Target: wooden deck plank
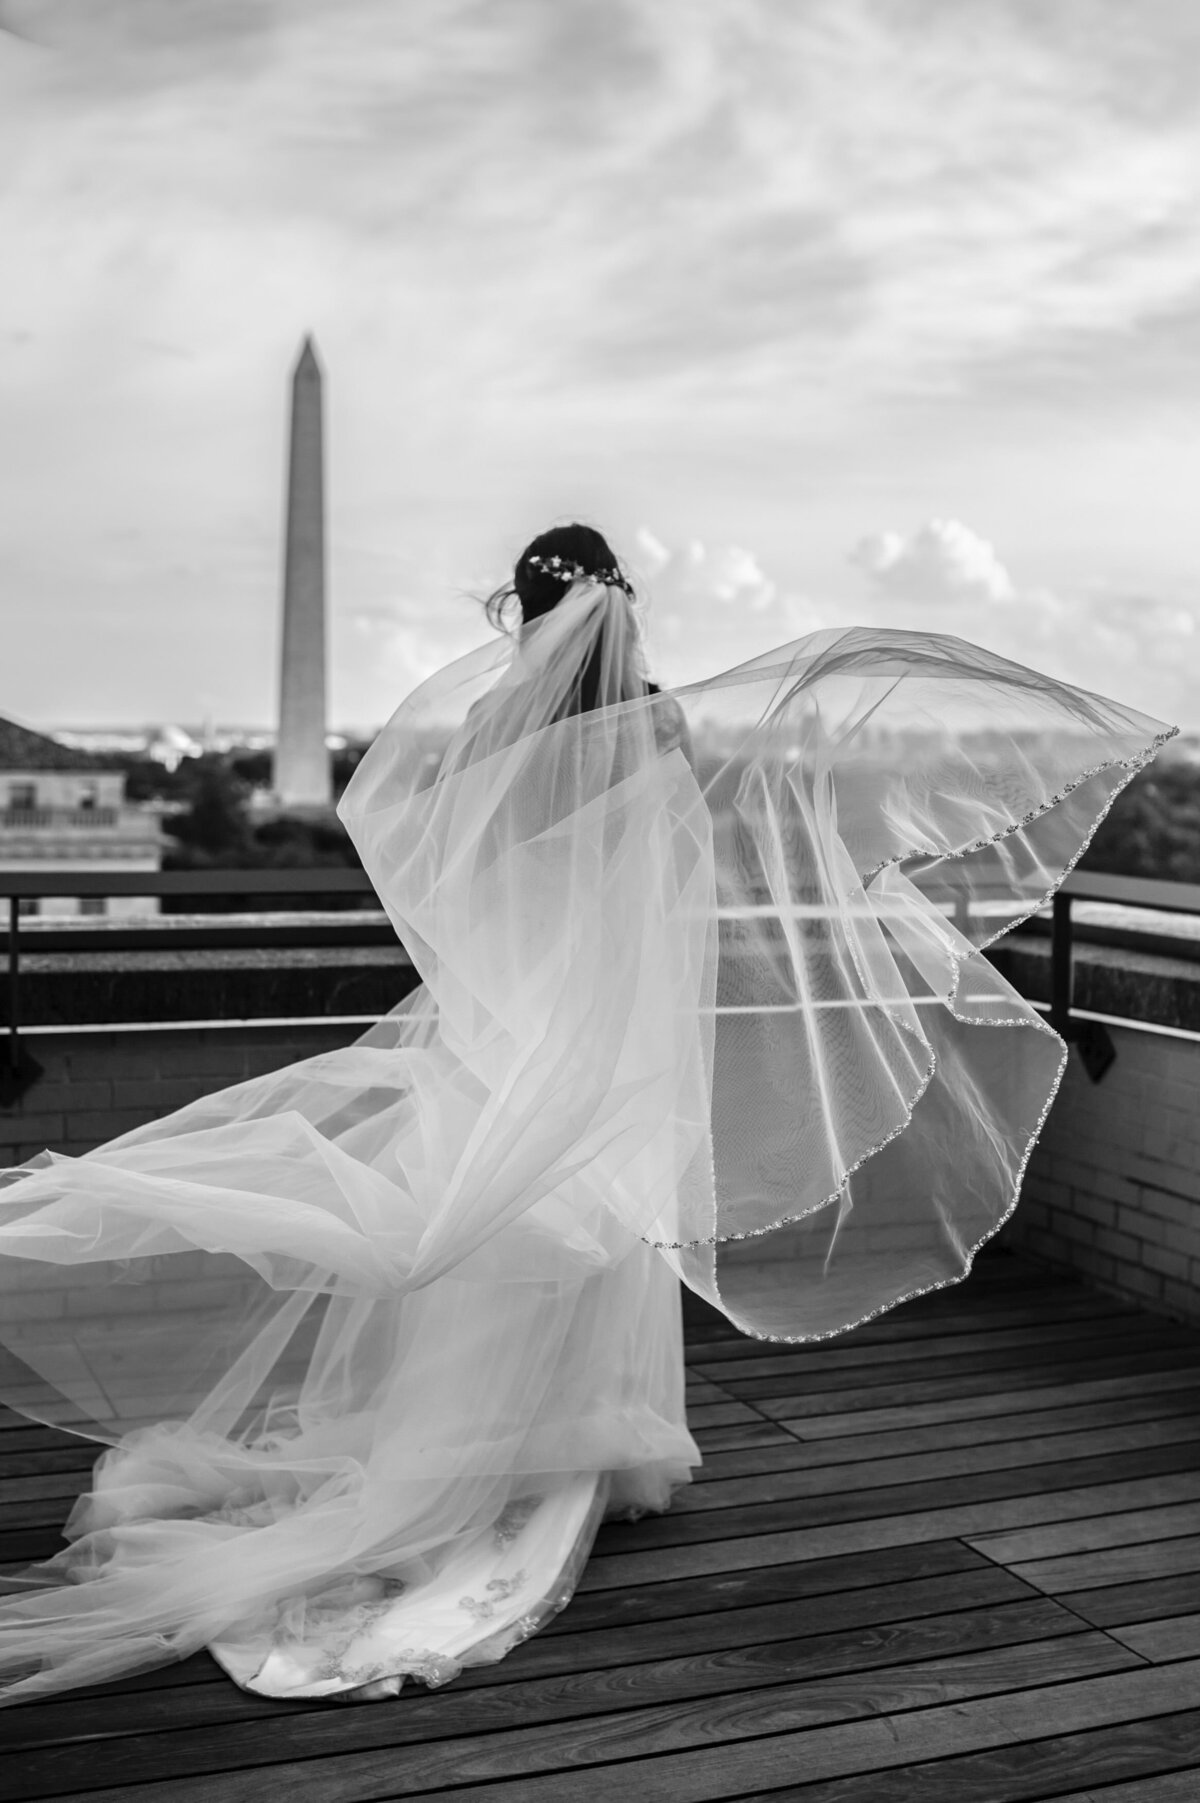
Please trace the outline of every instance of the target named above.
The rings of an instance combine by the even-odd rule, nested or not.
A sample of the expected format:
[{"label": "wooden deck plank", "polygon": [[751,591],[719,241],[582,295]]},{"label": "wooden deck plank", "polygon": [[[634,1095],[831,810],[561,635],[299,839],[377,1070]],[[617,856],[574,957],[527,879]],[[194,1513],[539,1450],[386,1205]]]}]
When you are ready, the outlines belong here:
[{"label": "wooden deck plank", "polygon": [[1086,1355],[1068,1362],[1012,1361],[1001,1358],[990,1364],[982,1363],[982,1355],[965,1362],[954,1375],[930,1377],[924,1364],[910,1366],[911,1376],[899,1366],[893,1367],[889,1381],[848,1384],[841,1373],[819,1373],[802,1389],[759,1397],[755,1406],[772,1420],[801,1420],[856,1408],[875,1408],[989,1395],[1002,1397],[1010,1409],[1015,1406],[1011,1398],[1046,1388],[1061,1388],[1072,1383],[1072,1365],[1081,1380],[1129,1377],[1141,1379],[1169,1371],[1185,1374],[1192,1385],[1200,1381],[1200,1348],[1164,1346],[1151,1335],[1144,1349],[1109,1354],[1105,1341],[1094,1345]]},{"label": "wooden deck plank", "polygon": [[824,1457],[821,1442],[750,1460],[761,1468],[746,1476],[714,1479],[685,1491],[675,1503],[679,1513],[695,1513],[833,1492],[926,1483],[935,1479],[1063,1462],[1064,1457],[1082,1459],[1135,1452],[1151,1447],[1195,1445],[1200,1458],[1200,1416],[1185,1415],[1147,1422],[1134,1421],[1068,1435],[1054,1434],[1013,1441],[990,1441],[965,1447],[880,1456],[867,1443],[858,1462],[832,1462]]},{"label": "wooden deck plank", "polygon": [[[486,1783],[494,1796],[548,1797],[628,1802],[631,1760],[638,1761],[636,1784],[640,1799],[723,1798],[773,1775],[791,1780],[803,1745],[802,1768],[810,1780],[848,1772],[878,1771],[922,1759],[1016,1742],[1044,1727],[1049,1706],[1060,1730],[1140,1716],[1149,1703],[1158,1715],[1200,1699],[1200,1673],[1191,1662],[1174,1668],[1112,1670],[1115,1645],[1099,1635],[1041,1644],[1032,1652],[1033,1685],[1022,1686],[1019,1662],[1008,1653],[969,1655],[927,1674],[917,1668],[871,1681],[832,1680],[706,1700],[700,1705],[622,1713],[618,1716],[442,1742],[406,1753],[400,1770],[393,1747],[361,1748],[342,1730],[342,1750],[274,1766],[270,1782],[306,1803],[360,1803],[411,1795],[469,1796],[473,1787]],[[263,1773],[245,1768],[208,1775],[179,1775],[137,1786],[137,1797],[149,1803],[259,1803]],[[884,1720],[872,1704],[876,1685],[885,1695]],[[53,1790],[26,1788],[24,1797],[55,1795]],[[1146,1678],[1158,1680],[1158,1702],[1150,1697]],[[1090,1675],[1068,1676],[1077,1660]],[[93,1794],[98,1799],[117,1795],[112,1789]]]},{"label": "wooden deck plank", "polygon": [[[935,1337],[939,1334],[976,1331],[982,1318],[1001,1329],[1052,1323],[1057,1321],[1115,1319],[1142,1313],[1132,1305],[1071,1283],[1059,1289],[1040,1291],[1031,1299],[988,1299],[982,1303],[970,1287],[939,1293],[940,1306],[906,1305],[848,1332],[843,1337],[846,1342],[892,1344]],[[685,1358],[690,1369],[717,1361],[735,1361],[769,1356],[768,1346],[791,1352],[817,1342],[764,1342],[736,1332],[727,1322],[722,1333],[699,1339],[689,1331]]]},{"label": "wooden deck plank", "polygon": [[[1170,1323],[1154,1322],[1132,1310],[1116,1317],[1101,1312],[1083,1319],[1000,1328],[992,1322],[966,1331],[936,1333],[905,1342],[845,1336],[845,1340],[727,1360],[711,1360],[687,1367],[690,1373],[726,1387],[733,1394],[743,1394],[761,1382],[805,1376],[809,1372],[835,1370],[848,1373],[860,1367],[937,1362],[985,1354],[997,1359],[1008,1353],[1027,1353],[1036,1349],[1049,1357],[1070,1356],[1078,1345],[1093,1341],[1102,1330],[1104,1341],[1160,1337],[1168,1344],[1186,1339],[1186,1330],[1172,1329]],[[1097,1331],[1089,1336],[1088,1326]]]},{"label": "wooden deck plank", "polygon": [[[444,1691],[412,1686],[389,1704],[284,1703],[239,1692],[207,1657],[0,1713],[5,1798],[108,1803],[230,1803],[280,1794],[307,1803],[421,1796],[515,1803],[675,1802],[796,1796],[812,1803],[970,1803],[1040,1798],[1171,1803],[1200,1794],[1200,1338],[997,1255],[963,1288],[934,1292],[836,1341],[793,1347],[747,1341],[715,1317],[688,1321],[688,1406],[706,1464],[668,1516],[604,1527],[571,1607],[497,1666],[470,1669]],[[96,1448],[73,1434],[0,1414],[0,1558],[18,1566],[49,1551]]]},{"label": "wooden deck plank", "polygon": [[1126,1545],[1007,1565],[1010,1570],[1037,1589],[1049,1595],[1200,1572],[1200,1535],[1190,1535],[1142,1544]]},{"label": "wooden deck plank", "polygon": [[1190,1765],[1181,1771],[1165,1773],[1154,1777],[1141,1776],[1131,1783],[1106,1784],[1103,1789],[1073,1790],[1068,1794],[1055,1796],[1054,1803],[1195,1803],[1200,1790],[1200,1765]]},{"label": "wooden deck plank", "polygon": [[[962,1783],[963,1771],[945,1771],[952,1757],[1034,1743],[1043,1770],[1052,1763],[1055,1743],[1062,1753],[1062,1769],[1077,1778],[1087,1750],[1080,1744],[1084,1730],[1097,1731],[1096,1747],[1123,1743],[1141,1765],[1149,1722],[1160,1715],[1175,1719],[1175,1733],[1165,1724],[1159,1736],[1167,1762],[1200,1758],[1200,1673],[1184,1665],[1137,1670],[975,1701],[893,1714],[884,1717],[713,1747],[639,1765],[636,1778],[639,1803],[708,1803],[732,1797],[766,1796],[790,1789],[807,1803],[822,1793],[812,1788],[825,1778],[869,1775],[869,1784],[828,1795],[891,1803],[878,1775],[905,1766],[926,1766],[913,1777],[939,1780],[936,1790],[911,1788],[908,1794],[957,1803],[989,1793]],[[589,1772],[562,1771],[547,1778],[530,1777],[491,1786],[491,1803],[628,1803],[630,1768],[612,1765]],[[439,1796],[443,1803],[466,1803],[472,1791],[456,1786],[414,1794]],[[402,1792],[383,1789],[359,1791],[362,1800],[396,1797]],[[1114,1726],[1136,1724],[1137,1734],[1121,1738]],[[805,1790],[795,1785],[797,1771],[804,1773]],[[180,1803],[194,1803],[188,1793],[180,1792]]]},{"label": "wooden deck plank", "polygon": [[1120,1399],[1156,1399],[1177,1391],[1195,1391],[1200,1380],[1191,1365],[1147,1375],[1139,1373],[1103,1378],[1087,1378],[1015,1391],[1011,1386],[995,1394],[974,1392],[905,1404],[865,1407],[794,1418],[784,1415],[772,1417],[804,1439],[825,1435],[837,1437],[863,1432],[888,1431],[1015,1412],[1028,1415],[1040,1409],[1054,1409]]},{"label": "wooden deck plank", "polygon": [[1057,1599],[1085,1622],[1109,1629],[1134,1623],[1200,1611],[1200,1574],[1187,1574],[1107,1587],[1064,1592]]},{"label": "wooden deck plank", "polygon": [[1041,1523],[1090,1518],[1110,1504],[1117,1511],[1168,1506],[1200,1497],[1200,1472],[1186,1472],[963,1505],[834,1523],[628,1553],[613,1548],[590,1562],[581,1579],[579,1591],[672,1579],[705,1571],[733,1570],[768,1562],[836,1557],[862,1550],[961,1536],[966,1540],[987,1532],[1013,1531]]},{"label": "wooden deck plank", "polygon": [[1191,1440],[1180,1446],[1170,1445],[1126,1453],[1067,1460],[1040,1465],[856,1490],[846,1489],[698,1512],[681,1511],[643,1519],[635,1524],[608,1524],[597,1538],[597,1554],[634,1551],[849,1521],[870,1516],[912,1512],[1104,1483],[1117,1479],[1200,1471],[1200,1444]]},{"label": "wooden deck plank", "polygon": [[1023,1560],[1041,1559],[1104,1548],[1151,1542],[1200,1532],[1200,1501],[1152,1509],[1094,1516],[1073,1522],[1052,1524],[1007,1534],[972,1537],[968,1542],[997,1562],[1011,1566]]},{"label": "wooden deck plank", "polygon": [[972,1608],[996,1607],[1031,1596],[1029,1588],[997,1566],[807,1599],[802,1607],[791,1601],[743,1606],[657,1621],[636,1621],[588,1630],[574,1629],[564,1617],[560,1632],[536,1636],[508,1657],[513,1678],[628,1665],[696,1653],[726,1652],[766,1640],[808,1636],[943,1613],[955,1607]]},{"label": "wooden deck plank", "polygon": [[717,1383],[707,1378],[701,1381],[689,1379],[685,1387],[686,1402],[690,1408],[712,1403],[721,1403],[736,1399],[731,1392],[722,1387]]},{"label": "wooden deck plank", "polygon": [[[701,1484],[724,1478],[819,1463],[852,1462],[924,1452],[1057,1435],[1066,1443],[1071,1435],[1092,1429],[1190,1416],[1200,1424],[1200,1389],[1165,1392],[1159,1397],[1135,1396],[1050,1410],[994,1415],[897,1430],[799,1438],[782,1431],[763,1439],[750,1428],[741,1430],[746,1436],[727,1448],[713,1445],[694,1481]],[[758,1455],[766,1446],[776,1449],[772,1457]],[[738,1457],[744,1451],[752,1456]]]},{"label": "wooden deck plank", "polygon": [[789,1446],[795,1444],[795,1438],[781,1425],[758,1418],[748,1423],[711,1427],[698,1426],[691,1421],[691,1431],[707,1461],[710,1455],[717,1455],[726,1450],[738,1450],[768,1446]]},{"label": "wooden deck plank", "polygon": [[[1120,1786],[1127,1803],[1142,1803],[1167,1796],[1195,1803],[1195,1774],[1200,1761],[1200,1722],[1195,1711],[1029,1742],[1018,1742],[977,1753],[808,1786],[789,1785],[743,1795],[737,1803],[904,1803],[1026,1803],[1051,1797],[1062,1803],[1061,1785],[1089,1778],[1097,1788],[1072,1793],[1094,1803],[1111,1803],[1110,1781],[1134,1772],[1140,1774],[1133,1784]],[[1157,1780],[1143,1777],[1147,1772],[1184,1781],[1169,1791],[1150,1788]]]},{"label": "wooden deck plank", "polygon": [[[10,1527],[33,1521],[62,1522],[70,1502],[88,1485],[88,1468],[82,1471],[42,1472],[0,1478],[0,1518]],[[40,1512],[29,1509],[32,1504],[42,1504]]]},{"label": "wooden deck plank", "polygon": [[865,1549],[848,1556],[788,1563],[775,1562],[734,1572],[709,1572],[672,1581],[578,1592],[571,1609],[553,1620],[542,1633],[551,1635],[611,1626],[620,1621],[652,1621],[761,1602],[804,1601],[823,1595],[843,1595],[852,1590],[868,1589],[987,1569],[992,1562],[955,1538],[898,1547]]},{"label": "wooden deck plank", "polygon": [[[874,1516],[907,1513],[1100,1484],[1114,1480],[1181,1474],[1200,1470],[1200,1443],[1190,1441],[1180,1446],[1153,1446],[1142,1450],[917,1482],[819,1493],[702,1512],[677,1511],[631,1523],[605,1525],[596,1541],[596,1557],[712,1540],[824,1526]],[[18,1528],[0,1533],[0,1562],[7,1566],[51,1556],[62,1543],[49,1528]],[[1186,1501],[1187,1495],[1170,1495],[1163,1500]]]},{"label": "wooden deck plank", "polygon": [[[346,1713],[328,1710],[292,1722],[289,1735],[291,1760],[304,1760],[304,1795],[334,1801],[345,1796],[345,1786],[379,1765],[377,1749],[405,1746],[402,1773],[405,1790],[496,1780],[535,1772],[643,1758],[878,1715],[886,1711],[912,1710],[1129,1669],[1137,1664],[1136,1656],[1101,1633],[1082,1633],[1022,1646],[994,1649],[863,1673],[813,1678],[758,1689],[547,1723],[509,1717],[501,1729],[482,1732],[475,1720],[466,1735],[413,1743],[401,1710]],[[107,1764],[130,1784],[172,1780],[178,1773],[250,1771],[271,1761],[256,1724],[163,1736],[145,1736],[106,1747]],[[53,1796],[88,1781],[89,1748],[77,1745],[6,1756],[6,1803]],[[394,1787],[398,1773],[393,1752],[384,1779]]]},{"label": "wooden deck plank", "polygon": [[693,1428],[722,1427],[738,1424],[759,1425],[764,1418],[760,1412],[740,1400],[727,1400],[722,1402],[699,1405],[689,1411],[689,1422]]},{"label": "wooden deck plank", "polygon": [[[1061,1411],[1046,1434],[1031,1432],[1006,1439],[1000,1424],[1015,1422],[1033,1428],[1039,1417],[998,1417],[986,1422],[888,1435],[869,1435],[799,1443],[767,1423],[755,1422],[717,1432],[738,1433],[736,1448],[724,1455],[706,1456],[694,1491],[680,1501],[684,1509],[724,1506],[709,1499],[728,1494],[717,1482],[857,1461],[891,1471],[900,1482],[901,1453],[929,1452],[929,1474],[987,1469],[1020,1462],[1037,1463],[1054,1450],[1086,1455],[1200,1437],[1200,1409],[1171,1409],[1169,1397],[1163,1402],[1168,1414],[1130,1420],[1130,1404],[1099,1405],[1100,1414],[1112,1407],[1122,1419],[1069,1426],[1069,1411]],[[9,1526],[37,1517],[9,1515],[6,1505],[39,1498],[73,1498],[86,1478],[78,1472],[38,1472],[0,1477],[0,1507]],[[766,1501],[772,1485],[746,1486],[746,1493]],[[995,1443],[996,1452],[970,1451],[958,1459],[956,1447],[983,1448]],[[862,1474],[846,1473],[846,1483],[861,1482]],[[0,1468],[8,1475],[12,1466],[7,1459]]]},{"label": "wooden deck plank", "polygon": [[[9,1454],[6,1448],[0,1447],[0,1486],[17,1477],[63,1472],[74,1473],[77,1491],[87,1485],[87,1475],[96,1460],[97,1448],[93,1445],[77,1450],[57,1450],[41,1452],[30,1450]],[[781,1429],[787,1439],[794,1438]]]},{"label": "wooden deck plank", "polygon": [[0,1449],[6,1461],[13,1452],[30,1450],[41,1451],[74,1450],[94,1454],[95,1443],[56,1428],[30,1424],[27,1418],[11,1416],[12,1425],[8,1426],[0,1443]]},{"label": "wooden deck plank", "polygon": [[1069,1378],[1073,1371],[1105,1361],[1172,1355],[1179,1364],[1197,1361],[1197,1349],[1191,1337],[1143,1319],[1128,1324],[1096,1322],[1094,1335],[1075,1337],[1049,1348],[1020,1344],[1001,1344],[955,1355],[943,1351],[938,1341],[923,1343],[922,1355],[914,1356],[910,1349],[880,1348],[869,1357],[833,1348],[794,1357],[788,1370],[778,1375],[724,1379],[723,1387],[730,1397],[773,1407],[765,1412],[781,1415],[790,1399],[835,1391],[852,1405],[859,1392],[885,1380],[889,1385],[936,1382],[941,1375],[982,1378],[981,1388],[1005,1388],[1004,1373],[1051,1372],[1060,1382]]},{"label": "wooden deck plank", "polygon": [[[909,1457],[876,1455],[869,1441],[860,1447],[859,1462],[840,1464],[825,1457],[825,1443],[786,1446],[754,1452],[738,1461],[751,1466],[750,1476],[714,1476],[678,1496],[674,1512],[684,1514],[839,1492],[848,1487],[858,1491],[988,1471],[999,1471],[1061,1461],[1064,1456],[1088,1458],[1161,1446],[1195,1443],[1200,1464],[1200,1415],[1171,1417],[1158,1421],[1125,1423],[1064,1436],[1060,1434],[919,1453]],[[58,1525],[80,1486],[75,1476],[59,1473],[0,1481],[0,1505],[7,1528]]]},{"label": "wooden deck plank", "polygon": [[[813,1527],[889,1513],[905,1513],[1102,1483],[1114,1479],[1200,1471],[1200,1442],[1190,1440],[1181,1445],[1152,1446],[1142,1450],[899,1484],[833,1489],[817,1483],[812,1493],[697,1512],[681,1509],[633,1523],[613,1523],[603,1527],[596,1541],[597,1557],[749,1534],[768,1534],[806,1526]],[[0,1564],[8,1566],[51,1556],[62,1545],[57,1535],[47,1528],[33,1526],[0,1533]],[[815,1481],[820,1473],[801,1474]]]},{"label": "wooden deck plank", "polygon": [[[893,1665],[950,1659],[987,1648],[1020,1646],[1088,1631],[1056,1603],[1044,1597],[1029,1597],[1012,1603],[749,1645],[743,1648],[534,1679],[522,1679],[506,1669],[469,1671],[443,1692],[407,1689],[388,1731],[418,1741],[518,1725],[524,1721],[552,1721],[651,1704],[757,1689],[780,1682],[883,1670]],[[305,1713],[328,1717],[329,1707],[302,1703],[283,1704],[238,1690],[211,1666],[204,1682],[150,1691],[126,1686],[114,1694],[77,1695],[0,1713],[0,1747],[5,1751],[74,1741],[91,1745],[97,1738],[130,1737],[251,1720],[294,1720]],[[340,1707],[360,1724],[374,1705],[348,1704]]]},{"label": "wooden deck plank", "polygon": [[753,1534],[637,1552],[610,1551],[590,1561],[577,1589],[583,1592],[637,1583],[659,1583],[716,1570],[738,1570],[773,1561],[824,1560],[858,1552],[962,1536],[968,1542],[981,1533],[1006,1533],[1044,1523],[1090,1519],[1109,1502],[1120,1511],[1148,1507],[1168,1507],[1200,1496],[1200,1471],[1179,1471],[1168,1475],[1023,1496],[1004,1496],[983,1504],[965,1504],[947,1509],[918,1509],[909,1515],[880,1515],[812,1527],[797,1527],[770,1534]]},{"label": "wooden deck plank", "polygon": [[1132,1648],[1142,1657],[1155,1663],[1175,1659],[1200,1657],[1200,1612],[1154,1621],[1111,1627],[1107,1630],[1111,1637]]}]

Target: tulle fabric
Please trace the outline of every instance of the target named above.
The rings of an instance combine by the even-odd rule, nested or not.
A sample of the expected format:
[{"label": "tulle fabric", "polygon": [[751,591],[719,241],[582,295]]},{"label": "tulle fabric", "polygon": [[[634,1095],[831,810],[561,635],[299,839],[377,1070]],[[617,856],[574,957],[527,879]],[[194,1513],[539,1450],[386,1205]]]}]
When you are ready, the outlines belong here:
[{"label": "tulle fabric", "polygon": [[[1066,1057],[1060,1040],[982,955],[988,944],[1052,893],[1120,788],[1169,734],[1157,722],[947,637],[860,629],[822,633],[667,696],[646,687],[633,615],[622,591],[581,583],[543,620],[450,666],[407,699],[358,767],[338,810],[423,981],[401,1005],[352,1045],[222,1091],[77,1159],[44,1152],[0,1187],[0,1323],[16,1363],[3,1392],[12,1407],[110,1444],[60,1557],[0,1608],[0,1662],[15,1697],[116,1675],[209,1644],[239,1681],[275,1694],[330,1696],[415,1675],[434,1682],[504,1651],[564,1603],[602,1513],[662,1508],[699,1456],[684,1422],[678,1278],[754,1335],[799,1340],[834,1334],[917,1292],[958,1279],[1007,1214]],[[582,670],[598,674],[598,708],[577,712]]]}]

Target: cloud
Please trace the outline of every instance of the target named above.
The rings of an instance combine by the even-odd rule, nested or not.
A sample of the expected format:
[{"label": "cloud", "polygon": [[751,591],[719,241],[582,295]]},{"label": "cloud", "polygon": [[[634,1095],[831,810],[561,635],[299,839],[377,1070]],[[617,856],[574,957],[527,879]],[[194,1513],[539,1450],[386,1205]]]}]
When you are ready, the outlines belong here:
[{"label": "cloud", "polygon": [[907,538],[891,530],[868,535],[849,553],[849,560],[867,573],[884,591],[905,600],[940,602],[982,601],[999,602],[1011,600],[1015,592],[1013,581],[990,543],[961,522],[951,519],[932,519]]},{"label": "cloud", "polygon": [[1036,666],[1066,681],[1106,694],[1183,727],[1195,725],[1195,673],[1200,631],[1195,605],[1098,590],[1065,596],[1041,591],[1020,597],[1013,621],[999,630],[1000,647],[1018,661]]},{"label": "cloud", "polygon": [[763,571],[754,553],[734,544],[709,549],[701,540],[693,540],[677,551],[670,550],[644,526],[636,535],[640,563],[653,582],[656,595],[670,598],[673,603],[711,602],[755,613],[765,612],[777,598],[777,586]]},{"label": "cloud", "polygon": [[738,545],[709,545],[695,538],[673,549],[644,525],[635,534],[636,555],[629,560],[637,588],[646,600],[647,637],[653,671],[662,680],[678,684],[730,668],[761,652],[791,641],[828,623],[827,616],[803,595],[786,591],[764,568],[756,553]]},{"label": "cloud", "polygon": [[[1148,0],[1133,30],[1116,0],[1059,10],[1046,21],[1002,0],[970,10],[887,0],[822,0],[787,10],[768,0],[618,0],[603,10],[551,0],[288,0],[22,0],[12,16],[49,46],[5,90],[12,139],[29,122],[10,206],[31,193],[66,206],[96,245],[95,285],[122,285],[111,253],[131,229],[163,233],[162,253],[131,272],[159,308],[192,227],[223,213],[223,241],[203,246],[253,308],[252,265],[264,252],[293,261],[297,234],[327,240],[287,273],[311,281],[330,254],[322,288],[379,332],[390,309],[399,333],[433,302],[445,316],[432,340],[458,338],[460,371],[542,395],[567,379],[598,408],[614,383],[652,389],[660,407],[707,394],[728,408],[787,406],[802,382],[810,409],[825,399],[963,390],[999,363],[1070,363],[1190,304],[1200,287],[1200,116],[1186,103],[1181,68],[1196,67],[1196,36],[1181,11]],[[187,309],[190,335],[204,335],[204,309]]]},{"label": "cloud", "polygon": [[879,600],[875,610],[867,609],[867,622],[953,632],[1061,680],[1106,694],[1157,715],[1169,713],[1186,726],[1194,720],[1194,671],[1200,636],[1196,601],[1133,594],[1096,583],[1067,594],[1041,585],[1017,585],[990,543],[961,522],[936,518],[907,536],[888,530],[863,537],[848,557],[866,576]]},{"label": "cloud", "polygon": [[[953,478],[956,510],[988,492],[1022,496],[1030,520],[1015,546],[1023,569],[1049,544],[1079,583],[1116,551],[1122,593],[1195,579],[1194,502],[1185,475],[1200,407],[1200,18],[1165,0],[951,6],[943,0],[610,0],[7,0],[0,37],[0,237],[9,251],[0,299],[0,483],[7,499],[0,581],[21,598],[7,658],[35,715],[87,718],[101,705],[121,715],[186,710],[193,678],[233,713],[270,713],[284,381],[299,336],[314,327],[328,368],[335,708],[350,719],[381,685],[351,616],[400,592],[426,598],[430,646],[459,642],[438,605],[452,570],[491,566],[522,519],[594,512],[673,523],[660,626],[678,618],[677,654],[719,667],[768,633],[797,637],[862,511],[920,519]],[[861,554],[892,608],[926,582],[962,608],[999,599],[1000,576],[944,542],[922,552],[887,539]],[[353,539],[404,550],[403,581],[344,552]],[[1041,489],[1060,469],[1076,493],[1047,520]],[[112,535],[133,526],[145,537],[114,575]],[[119,645],[107,627],[115,610],[129,621]],[[1132,499],[1137,530],[1116,523]]]}]

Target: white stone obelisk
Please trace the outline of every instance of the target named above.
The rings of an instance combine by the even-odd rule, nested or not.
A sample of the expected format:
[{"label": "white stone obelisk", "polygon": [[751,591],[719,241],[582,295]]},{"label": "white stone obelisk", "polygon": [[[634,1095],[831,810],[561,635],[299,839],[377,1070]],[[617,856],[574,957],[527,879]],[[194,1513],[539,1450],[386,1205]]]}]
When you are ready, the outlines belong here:
[{"label": "white stone obelisk", "polygon": [[326,746],[326,648],[322,375],[311,337],[306,337],[293,373],[284,567],[279,721],[272,787],[283,806],[328,807],[332,804],[330,760]]}]

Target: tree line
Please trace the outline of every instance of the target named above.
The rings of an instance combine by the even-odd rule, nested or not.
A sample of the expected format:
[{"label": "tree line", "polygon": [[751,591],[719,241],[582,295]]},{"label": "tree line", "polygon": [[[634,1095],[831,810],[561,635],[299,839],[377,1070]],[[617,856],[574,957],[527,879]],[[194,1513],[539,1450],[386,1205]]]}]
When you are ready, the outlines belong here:
[{"label": "tree line", "polygon": [[1159,760],[1137,774],[1118,796],[1081,862],[1082,867],[1105,873],[1193,883],[1200,882],[1200,765],[1181,760]]},{"label": "tree line", "polygon": [[[304,868],[362,868],[356,849],[337,816],[291,815],[284,809],[256,819],[251,803],[252,791],[271,785],[271,752],[247,751],[187,758],[172,772],[147,759],[122,759],[130,801],[160,798],[175,805],[163,818],[163,829],[174,843],[163,859],[164,870]],[[1200,883],[1200,764],[1159,760],[1135,776],[1117,798],[1080,863],[1097,872]],[[164,898],[163,908],[238,908],[278,906],[269,898]],[[351,745],[333,755],[333,789],[339,796],[367,746]],[[362,904],[357,896],[289,897],[289,906],[350,907]]]},{"label": "tree line", "polygon": [[[361,868],[361,860],[342,823],[333,815],[289,814],[285,808],[257,817],[251,805],[253,792],[270,788],[273,756],[266,750],[185,757],[173,771],[149,759],[131,757],[120,759],[126,778],[126,797],[132,802],[158,800],[170,805],[162,817],[163,831],[173,843],[161,859],[164,870]],[[241,912],[279,909],[280,898],[269,896],[163,896],[163,912]],[[287,909],[362,907],[365,899],[357,895],[287,894]],[[332,755],[333,794],[340,795],[367,746],[350,746]]]}]

